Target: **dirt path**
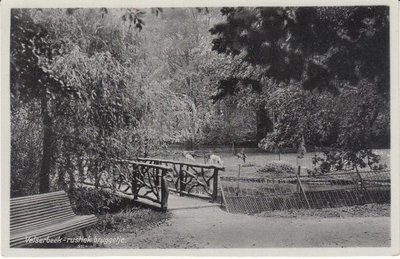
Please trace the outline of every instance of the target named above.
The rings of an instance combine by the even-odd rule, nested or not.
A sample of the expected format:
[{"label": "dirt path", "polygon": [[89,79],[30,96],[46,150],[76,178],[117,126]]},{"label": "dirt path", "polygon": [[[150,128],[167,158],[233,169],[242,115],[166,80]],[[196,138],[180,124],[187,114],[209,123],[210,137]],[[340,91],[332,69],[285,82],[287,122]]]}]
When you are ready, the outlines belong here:
[{"label": "dirt path", "polygon": [[[343,218],[282,218],[260,217],[238,214],[229,214],[217,207],[205,207],[193,209],[181,209],[185,203],[189,204],[194,199],[186,198],[176,198],[181,199],[179,204],[170,204],[177,209],[171,209],[172,218],[165,224],[133,236],[125,233],[126,242],[120,247],[129,248],[242,248],[315,247],[361,247],[390,246],[390,217],[365,217],[359,218],[355,217]],[[207,203],[196,200],[197,205],[207,205]],[[174,203],[174,196],[170,201]],[[114,233],[112,236],[121,234]]]}]

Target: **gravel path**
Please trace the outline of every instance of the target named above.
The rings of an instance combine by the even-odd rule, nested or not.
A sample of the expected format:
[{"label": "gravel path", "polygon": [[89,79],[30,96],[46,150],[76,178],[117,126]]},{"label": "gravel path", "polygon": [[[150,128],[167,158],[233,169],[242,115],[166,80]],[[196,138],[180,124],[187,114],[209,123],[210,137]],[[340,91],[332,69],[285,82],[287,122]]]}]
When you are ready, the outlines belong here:
[{"label": "gravel path", "polygon": [[[125,237],[125,243],[119,244],[118,248],[253,248],[306,247],[375,247],[390,246],[390,217],[331,217],[327,218],[321,217],[302,217],[292,218],[251,216],[240,214],[229,214],[217,207],[206,207],[195,209],[179,209],[171,211],[172,217],[166,223],[139,233],[114,233],[106,234],[105,237]],[[104,246],[112,249],[116,246]]]},{"label": "gravel path", "polygon": [[331,218],[364,217],[390,217],[390,204],[366,204],[364,205],[357,205],[353,206],[332,208],[312,209],[293,209],[281,211],[277,210],[273,211],[268,211],[257,214],[255,216],[265,217],[290,218],[305,218],[309,217],[316,218],[320,217],[325,218]]}]

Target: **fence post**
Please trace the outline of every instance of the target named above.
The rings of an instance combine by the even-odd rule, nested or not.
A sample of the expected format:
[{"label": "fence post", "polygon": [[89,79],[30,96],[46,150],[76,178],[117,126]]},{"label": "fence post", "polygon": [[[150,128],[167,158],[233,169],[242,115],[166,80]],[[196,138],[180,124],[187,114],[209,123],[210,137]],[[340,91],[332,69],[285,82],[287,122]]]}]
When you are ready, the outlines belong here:
[{"label": "fence post", "polygon": [[368,202],[369,197],[367,196],[369,196],[366,188],[365,185],[364,181],[362,177],[357,168],[355,168],[356,173],[360,180],[361,188],[363,189],[365,197],[364,196],[365,200],[364,202]]},{"label": "fence post", "polygon": [[217,199],[218,193],[218,168],[214,168],[213,181],[213,195],[212,200],[214,203]]},{"label": "fence post", "polygon": [[183,196],[183,192],[185,187],[184,186],[184,181],[183,166],[184,165],[180,164],[179,171],[179,192],[180,196]]},{"label": "fence post", "polygon": [[298,171],[296,175],[297,181],[298,181],[298,185],[300,189],[300,190],[304,197],[306,201],[308,208],[311,209],[311,207],[307,197],[305,193],[300,180],[300,176],[301,166],[298,166]]},{"label": "fence post", "polygon": [[168,202],[169,192],[167,184],[165,179],[166,171],[167,170],[163,169],[160,177],[161,177],[160,181],[161,185],[161,209],[162,211],[166,211],[167,210]]},{"label": "fence post", "polygon": [[238,168],[238,172],[237,183],[237,187],[236,196],[238,196],[240,188],[240,176],[241,170],[241,166],[239,163]]},{"label": "fence post", "polygon": [[[221,181],[220,183],[221,187],[221,205],[223,204],[227,212],[229,213],[229,211],[228,204],[227,204],[225,196],[223,186]],[[219,176],[218,178],[220,178]],[[220,179],[218,180],[220,181]]]}]

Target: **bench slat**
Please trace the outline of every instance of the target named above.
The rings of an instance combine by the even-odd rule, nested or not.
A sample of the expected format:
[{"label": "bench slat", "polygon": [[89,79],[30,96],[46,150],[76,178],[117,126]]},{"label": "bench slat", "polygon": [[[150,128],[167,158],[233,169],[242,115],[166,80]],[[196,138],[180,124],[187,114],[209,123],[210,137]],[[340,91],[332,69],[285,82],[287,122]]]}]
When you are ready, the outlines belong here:
[{"label": "bench slat", "polygon": [[45,215],[45,216],[32,218],[32,219],[28,217],[29,218],[24,218],[17,220],[15,220],[11,222],[11,226],[16,226],[20,225],[33,224],[40,222],[45,221],[48,219],[51,220],[51,218],[66,215],[64,216],[70,215],[74,216],[75,214],[72,212],[55,212],[57,213],[53,213]]},{"label": "bench slat", "polygon": [[10,213],[17,214],[23,211],[26,211],[35,210],[51,206],[55,206],[65,204],[70,204],[69,202],[63,201],[54,201],[54,203],[44,203],[38,204],[34,206],[22,207],[22,206],[18,208],[12,208],[12,212],[11,210]]},{"label": "bench slat", "polygon": [[43,199],[29,200],[16,202],[14,203],[10,203],[11,207],[13,208],[17,208],[23,206],[32,206],[43,203],[54,201],[62,201],[64,200],[69,201],[68,197],[65,194],[65,196],[47,197]]},{"label": "bench slat", "polygon": [[65,192],[61,192],[54,195],[44,195],[43,193],[43,197],[39,196],[33,198],[29,196],[27,196],[19,198],[13,198],[10,200],[10,204],[12,205],[19,204],[23,203],[26,204],[29,202],[41,201],[62,197],[68,197]]},{"label": "bench slat", "polygon": [[10,214],[12,220],[17,220],[21,218],[25,218],[29,217],[33,218],[33,217],[47,214],[53,212],[64,212],[62,211],[68,212],[72,212],[72,208],[68,207],[68,205],[64,204],[65,205],[57,206],[51,206],[43,208],[38,210],[28,211],[24,213],[25,212],[19,212],[19,214],[11,215]]},{"label": "bench slat", "polygon": [[51,196],[63,195],[66,194],[65,191],[55,191],[57,192],[52,192],[39,194],[35,194],[27,196],[18,197],[14,198],[11,198],[11,201],[15,201],[24,200],[30,199],[39,198],[39,199],[44,197]]},{"label": "bench slat", "polygon": [[77,215],[73,214],[69,214],[67,215],[60,215],[52,217],[52,218],[45,221],[43,220],[39,220],[35,222],[31,222],[17,225],[15,225],[10,228],[11,232],[22,232],[24,228],[25,229],[29,228],[32,229],[39,228],[45,225],[49,225],[53,223],[63,222]]},{"label": "bench slat", "polygon": [[43,206],[36,209],[31,209],[24,211],[13,212],[10,216],[11,219],[17,219],[22,218],[27,215],[33,217],[38,214],[42,214],[46,212],[53,211],[72,211],[71,206],[70,208],[69,204],[64,203],[53,206]]},{"label": "bench slat", "polygon": [[10,213],[16,213],[22,211],[29,210],[33,210],[38,209],[42,207],[57,206],[61,204],[69,204],[70,206],[70,202],[66,200],[53,200],[55,201],[50,201],[46,202],[31,204],[26,206],[10,207],[11,210]]}]

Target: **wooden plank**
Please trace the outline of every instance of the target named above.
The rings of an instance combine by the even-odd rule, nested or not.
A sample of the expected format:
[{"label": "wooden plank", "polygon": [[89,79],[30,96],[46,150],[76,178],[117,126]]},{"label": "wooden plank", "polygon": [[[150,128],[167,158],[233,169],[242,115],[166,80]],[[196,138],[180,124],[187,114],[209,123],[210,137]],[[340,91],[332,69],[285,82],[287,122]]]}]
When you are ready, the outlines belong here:
[{"label": "wooden plank", "polygon": [[27,200],[45,197],[50,196],[65,195],[65,192],[63,191],[59,191],[55,192],[47,193],[38,194],[34,194],[32,195],[19,197],[13,198],[10,199],[11,202],[23,200]]},{"label": "wooden plank", "polygon": [[39,220],[35,222],[28,222],[23,224],[19,224],[10,226],[10,230],[13,232],[19,232],[23,230],[21,229],[28,228],[38,228],[39,226],[48,225],[53,222],[63,222],[68,219],[73,217],[77,215],[73,214],[71,215],[61,215],[55,216],[50,219],[44,220]]},{"label": "wooden plank", "polygon": [[37,214],[32,216],[31,214],[27,214],[22,217],[14,218],[10,220],[11,224],[17,224],[20,222],[32,222],[37,220],[35,219],[39,219],[45,217],[49,218],[50,217],[54,217],[60,215],[75,214],[71,211],[68,211],[60,210],[58,211],[46,213]]},{"label": "wooden plank", "polygon": [[[190,196],[200,198],[209,200],[210,198],[210,196],[206,195],[199,194],[193,193],[189,193],[185,191],[182,191],[182,194],[186,196]],[[180,192],[173,188],[169,188],[169,190],[176,193],[180,193]]]},{"label": "wooden plank", "polygon": [[62,197],[53,198],[51,197],[46,200],[42,200],[30,201],[21,202],[14,204],[10,204],[10,208],[17,209],[22,207],[26,208],[27,207],[32,207],[37,206],[41,204],[48,203],[54,203],[69,202],[69,199],[66,197]]},{"label": "wooden plank", "polygon": [[36,209],[34,208],[30,208],[26,210],[12,211],[12,214],[10,210],[10,218],[17,218],[23,216],[27,214],[31,215],[40,214],[44,213],[48,211],[58,211],[62,210],[67,211],[72,211],[71,206],[68,204],[64,203],[57,206],[50,205],[44,206],[42,206]]},{"label": "wooden plank", "polygon": [[69,203],[65,202],[60,202],[62,203],[56,203],[52,204],[44,203],[37,206],[29,207],[28,206],[25,210],[23,207],[16,208],[18,209],[12,208],[11,207],[12,211],[9,212],[11,213],[12,212],[11,216],[16,215],[18,215],[22,213],[26,213],[35,211],[50,207],[58,207],[66,205],[70,206]]},{"label": "wooden plank", "polygon": [[44,224],[50,225],[55,222],[68,220],[69,219],[76,216],[75,214],[71,215],[71,214],[67,215],[61,215],[55,216],[50,219],[43,220],[39,220],[35,222],[32,222],[14,225],[11,227],[10,228],[13,232],[18,231],[25,228],[38,228],[35,226],[38,226]]},{"label": "wooden plank", "polygon": [[73,212],[71,211],[57,211],[55,212],[49,213],[45,213],[34,215],[34,217],[33,217],[29,214],[22,217],[15,218],[11,220],[10,219],[12,225],[18,224],[24,222],[35,222],[39,219],[47,218],[55,216],[73,214]]}]

